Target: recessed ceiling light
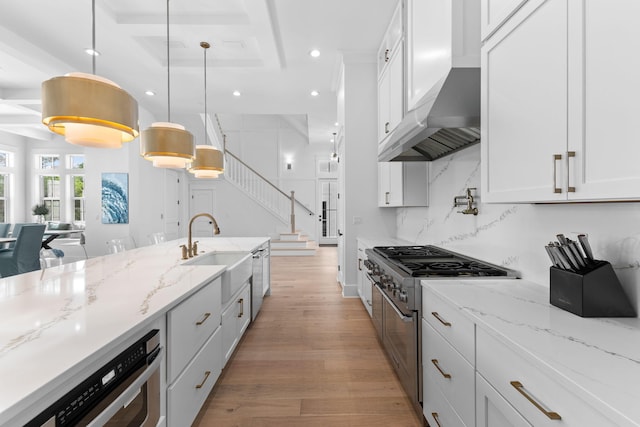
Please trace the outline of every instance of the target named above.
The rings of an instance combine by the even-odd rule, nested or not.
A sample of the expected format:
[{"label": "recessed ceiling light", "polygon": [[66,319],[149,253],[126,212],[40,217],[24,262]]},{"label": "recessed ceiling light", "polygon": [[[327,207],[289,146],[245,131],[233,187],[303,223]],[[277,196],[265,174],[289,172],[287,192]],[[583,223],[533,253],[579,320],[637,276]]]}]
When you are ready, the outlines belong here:
[{"label": "recessed ceiling light", "polygon": [[151,90],[147,90],[146,92],[145,90],[145,94],[149,96],[154,96],[155,94],[155,92]]},{"label": "recessed ceiling light", "polygon": [[319,92],[317,90],[313,90],[311,93],[311,96],[315,96],[314,97],[319,95]]},{"label": "recessed ceiling light", "polygon": [[100,52],[91,48],[86,48],[85,51],[88,55],[95,56],[99,56],[100,54]]},{"label": "recessed ceiling light", "polygon": [[339,122],[335,122],[334,125],[335,126],[339,126]]},{"label": "recessed ceiling light", "polygon": [[233,91],[233,95],[237,97],[241,96],[241,94],[238,90],[234,90],[236,91]]},{"label": "recessed ceiling light", "polygon": [[314,49],[309,52],[309,54],[310,56],[316,58],[320,56],[320,51],[318,49]]}]

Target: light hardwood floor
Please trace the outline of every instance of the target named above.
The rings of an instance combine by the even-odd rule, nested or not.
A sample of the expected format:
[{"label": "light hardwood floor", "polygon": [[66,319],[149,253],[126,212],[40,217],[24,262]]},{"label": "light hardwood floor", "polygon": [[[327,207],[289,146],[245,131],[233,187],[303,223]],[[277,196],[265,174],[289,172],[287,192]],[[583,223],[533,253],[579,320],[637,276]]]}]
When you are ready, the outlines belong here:
[{"label": "light hardwood floor", "polygon": [[342,298],[340,286],[336,281],[337,252],[335,247],[320,247],[315,257],[272,257],[272,293],[265,301],[255,323],[251,325],[194,423],[198,427],[225,427],[229,426],[328,427],[421,427],[421,420],[416,416],[377,339],[370,319],[360,300],[355,298]]}]

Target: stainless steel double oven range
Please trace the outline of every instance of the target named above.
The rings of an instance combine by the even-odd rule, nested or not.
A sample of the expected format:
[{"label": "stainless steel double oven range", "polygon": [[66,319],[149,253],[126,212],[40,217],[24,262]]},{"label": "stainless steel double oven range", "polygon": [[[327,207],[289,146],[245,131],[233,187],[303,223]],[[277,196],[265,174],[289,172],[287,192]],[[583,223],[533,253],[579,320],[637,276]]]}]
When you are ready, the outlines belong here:
[{"label": "stainless steel double oven range", "polygon": [[364,264],[367,270],[367,276],[372,286],[372,317],[378,335],[407,394],[411,400],[417,413],[422,417],[422,385],[421,338],[422,297],[420,280],[426,278],[484,278],[517,277],[514,271],[432,246],[389,246],[366,249],[367,259]]}]

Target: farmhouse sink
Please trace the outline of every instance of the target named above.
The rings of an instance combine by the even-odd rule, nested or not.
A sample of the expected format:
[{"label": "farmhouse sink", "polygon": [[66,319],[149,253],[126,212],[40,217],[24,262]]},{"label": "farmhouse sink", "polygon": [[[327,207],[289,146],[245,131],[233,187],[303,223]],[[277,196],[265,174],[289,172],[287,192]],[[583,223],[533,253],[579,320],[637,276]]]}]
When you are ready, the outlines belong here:
[{"label": "farmhouse sink", "polygon": [[252,252],[209,252],[197,256],[185,262],[183,265],[224,265],[228,266],[222,276],[222,306],[224,307],[229,300],[252,276]]}]

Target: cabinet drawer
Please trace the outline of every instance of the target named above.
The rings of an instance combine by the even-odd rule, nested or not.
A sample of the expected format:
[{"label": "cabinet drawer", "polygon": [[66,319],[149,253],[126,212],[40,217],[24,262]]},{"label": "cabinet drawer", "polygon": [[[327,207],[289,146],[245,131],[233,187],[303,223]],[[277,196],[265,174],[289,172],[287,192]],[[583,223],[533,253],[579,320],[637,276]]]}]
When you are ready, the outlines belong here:
[{"label": "cabinet drawer", "polygon": [[561,416],[561,425],[579,427],[588,426],[603,426],[611,424],[597,409],[574,395],[575,391],[562,385],[548,373],[542,371],[534,367],[521,355],[479,327],[477,333],[477,371],[531,424],[537,426],[559,426],[559,420],[551,418]]},{"label": "cabinet drawer", "polygon": [[171,383],[180,373],[198,350],[221,323],[221,279],[217,278],[173,309],[167,314],[168,334],[167,382]]},{"label": "cabinet drawer", "polygon": [[476,373],[476,399],[477,421],[477,427],[496,427],[500,426],[521,427],[531,427],[531,425],[480,375]]},{"label": "cabinet drawer", "polygon": [[423,371],[425,375],[425,384],[436,385],[456,412],[466,425],[473,426],[475,417],[474,404],[474,368],[437,332],[423,320],[423,354]]},{"label": "cabinet drawer", "polygon": [[436,385],[430,382],[425,381],[424,388],[423,414],[431,427],[473,427],[474,423],[466,426],[454,411]]},{"label": "cabinet drawer", "polygon": [[222,366],[220,354],[221,338],[221,328],[218,328],[179,377],[168,389],[168,427],[190,425],[195,418],[220,375]]},{"label": "cabinet drawer", "polygon": [[475,347],[474,332],[475,326],[472,321],[461,313],[460,309],[453,306],[438,296],[427,287],[423,287],[422,299],[423,315],[426,321],[437,331],[470,363],[474,364],[474,345]]}]

